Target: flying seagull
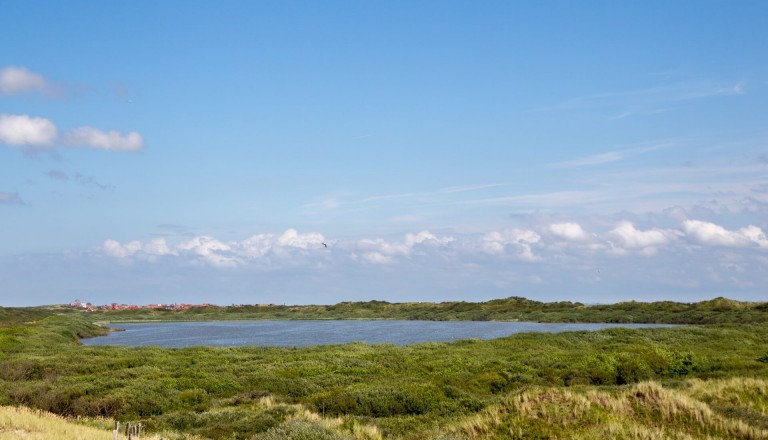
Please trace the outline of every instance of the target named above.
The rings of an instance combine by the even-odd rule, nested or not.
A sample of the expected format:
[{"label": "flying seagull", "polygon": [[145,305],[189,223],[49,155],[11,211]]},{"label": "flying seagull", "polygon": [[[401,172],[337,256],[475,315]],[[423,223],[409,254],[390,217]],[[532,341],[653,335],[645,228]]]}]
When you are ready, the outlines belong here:
[{"label": "flying seagull", "polygon": [[325,242],[321,242],[321,243],[326,249],[328,247],[326,243]]}]

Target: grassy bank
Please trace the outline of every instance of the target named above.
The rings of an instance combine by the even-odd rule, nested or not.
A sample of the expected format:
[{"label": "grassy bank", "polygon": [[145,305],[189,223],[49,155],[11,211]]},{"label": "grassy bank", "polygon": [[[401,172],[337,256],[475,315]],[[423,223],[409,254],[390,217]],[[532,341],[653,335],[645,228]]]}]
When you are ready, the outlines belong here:
[{"label": "grassy bank", "polygon": [[[718,312],[731,319],[748,313],[756,323],[645,329],[615,329],[554,334],[519,334],[495,340],[467,340],[450,343],[426,343],[409,346],[353,344],[300,348],[252,347],[228,348],[193,347],[178,349],[79,346],[77,338],[99,335],[105,330],[92,322],[105,317],[82,313],[61,315],[51,310],[31,317],[26,310],[0,325],[0,404],[48,411],[69,418],[99,418],[141,422],[149,432],[169,438],[256,439],[304,438],[319,439],[362,439],[597,438],[768,438],[768,327],[759,316],[767,313],[759,306],[720,300],[682,310],[712,320]],[[635,310],[654,310],[660,306],[629,302]],[[560,306],[553,306],[541,313],[554,313]]]},{"label": "grassy bank", "polygon": [[169,321],[244,320],[327,319],[369,319],[442,320],[564,322],[650,323],[691,324],[745,323],[768,323],[768,303],[739,302],[723,298],[694,303],[660,302],[647,303],[637,302],[627,302],[605,305],[585,305],[580,303],[566,302],[545,303],[517,297],[482,302],[404,303],[390,303],[385,301],[345,302],[333,305],[315,305],[293,306],[279,305],[257,306],[218,306],[198,307],[185,310],[144,309],[94,312],[94,318],[113,322],[154,320]]}]

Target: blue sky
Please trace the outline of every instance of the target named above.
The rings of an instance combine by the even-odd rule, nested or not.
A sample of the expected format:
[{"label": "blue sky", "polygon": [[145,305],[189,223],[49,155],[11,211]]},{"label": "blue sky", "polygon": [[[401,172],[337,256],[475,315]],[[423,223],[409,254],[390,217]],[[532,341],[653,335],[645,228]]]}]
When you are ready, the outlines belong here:
[{"label": "blue sky", "polygon": [[61,303],[78,298],[96,303],[182,302],[326,304],[349,300],[427,301],[482,300],[517,295],[545,301],[698,300],[721,296],[744,300],[767,300],[768,276],[768,4],[762,1],[642,2],[301,2],[104,2],[0,1],[0,303],[7,306]]}]

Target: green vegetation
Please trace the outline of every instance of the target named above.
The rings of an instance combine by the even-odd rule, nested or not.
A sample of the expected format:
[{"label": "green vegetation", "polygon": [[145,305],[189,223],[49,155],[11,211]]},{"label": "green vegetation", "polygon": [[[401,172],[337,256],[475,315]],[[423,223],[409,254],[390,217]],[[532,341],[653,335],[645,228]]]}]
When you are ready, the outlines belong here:
[{"label": "green vegetation", "polygon": [[721,299],[690,305],[671,303],[628,303],[612,306],[585,306],[568,303],[544,304],[513,298],[485,303],[450,303],[436,304],[343,303],[336,306],[297,308],[302,318],[331,309],[336,317],[369,317],[367,309],[407,310],[415,317],[418,310],[433,310],[433,318],[453,319],[483,310],[495,316],[540,316],[542,320],[598,322],[600,317],[620,318],[622,309],[635,322],[730,321],[726,324],[645,329],[614,328],[600,331],[551,334],[527,333],[489,341],[467,340],[450,343],[426,343],[409,346],[353,344],[300,348],[250,347],[231,348],[83,347],[76,338],[100,335],[105,329],[93,323],[121,316],[126,319],[156,319],[163,315],[187,319],[260,312],[266,308],[217,308],[180,312],[141,311],[86,314],[53,310],[5,309],[0,330],[0,405],[33,408],[72,418],[142,422],[148,432],[168,438],[255,439],[350,439],[599,438],[768,438],[768,312],[763,304],[740,303]]},{"label": "green vegetation", "polygon": [[[114,421],[101,418],[95,419],[81,418],[73,421],[51,413],[31,410],[27,408],[0,406],[0,440],[14,440],[18,439],[43,440],[49,439],[64,440],[113,440]],[[144,440],[157,440],[162,438],[158,436],[151,436],[141,435]],[[120,435],[120,439],[125,439],[126,435]]]},{"label": "green vegetation", "polygon": [[575,322],[698,324],[737,323],[768,323],[768,303],[756,303],[740,302],[722,298],[690,304],[665,301],[652,303],[628,302],[606,305],[589,306],[579,303],[566,302],[544,303],[516,297],[484,302],[404,303],[390,303],[385,301],[345,302],[334,305],[287,306],[283,305],[256,306],[200,307],[183,310],[144,309],[94,312],[95,318],[113,322],[153,320],[170,321],[325,319],[375,319],[492,321]]}]

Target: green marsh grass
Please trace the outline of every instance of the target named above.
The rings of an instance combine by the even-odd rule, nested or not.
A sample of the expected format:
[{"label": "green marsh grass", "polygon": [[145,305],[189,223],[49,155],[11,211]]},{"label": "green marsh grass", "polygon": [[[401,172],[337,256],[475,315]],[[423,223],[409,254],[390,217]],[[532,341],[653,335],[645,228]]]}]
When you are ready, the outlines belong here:
[{"label": "green marsh grass", "polygon": [[[497,313],[540,314],[562,320],[581,320],[583,310],[569,314],[572,309],[595,311],[592,321],[607,314],[638,320],[642,316],[672,316],[672,321],[694,320],[729,323],[638,329],[615,328],[594,332],[526,333],[493,340],[466,340],[449,343],[425,343],[408,346],[351,344],[298,348],[261,347],[164,349],[157,347],[83,347],[77,338],[97,336],[105,331],[96,321],[105,321],[107,314],[88,314],[57,310],[27,312],[0,324],[0,404],[51,412],[67,418],[100,418],[142,422],[149,433],[167,438],[254,439],[293,438],[359,439],[558,438],[765,438],[768,427],[766,384],[768,377],[768,326],[762,306],[718,300],[692,305],[627,303],[599,309],[565,303],[551,305],[510,299],[487,303],[459,303],[413,306],[418,313],[452,308],[452,318],[484,308]],[[358,318],[374,310],[400,307],[378,302],[340,305],[334,313]],[[224,311],[209,309],[205,317],[217,316]],[[13,309],[4,309],[5,316],[13,316]]]}]

